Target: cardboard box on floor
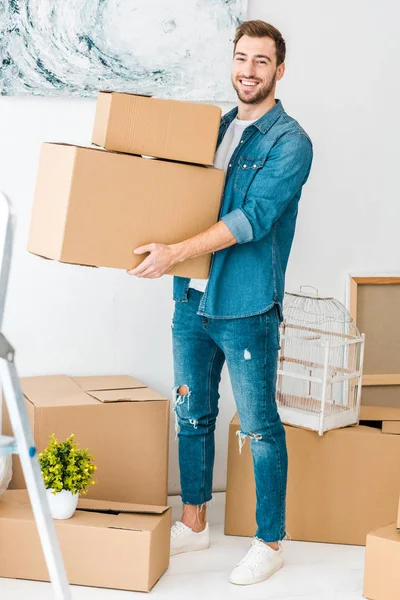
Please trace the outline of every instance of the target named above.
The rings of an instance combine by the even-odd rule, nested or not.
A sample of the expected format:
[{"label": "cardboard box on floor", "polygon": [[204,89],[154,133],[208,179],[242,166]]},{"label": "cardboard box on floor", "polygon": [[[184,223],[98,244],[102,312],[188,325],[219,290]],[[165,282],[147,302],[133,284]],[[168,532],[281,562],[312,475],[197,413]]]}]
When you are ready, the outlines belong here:
[{"label": "cardboard box on floor", "polygon": [[[49,437],[53,432],[60,441],[74,433],[80,447],[87,448],[95,457],[97,483],[89,488],[87,497],[115,501],[165,505],[167,500],[168,456],[170,405],[168,400],[141,382],[129,376],[71,377],[64,376],[22,377],[21,384],[37,448],[40,453],[49,443]],[[13,476],[10,489],[26,488],[18,455],[13,456]],[[11,426],[5,409],[4,420],[4,434],[12,435]]]},{"label": "cardboard box on floor", "polygon": [[[286,529],[294,540],[364,545],[367,533],[385,523],[395,519],[400,489],[400,435],[383,434],[378,428],[362,426],[327,431],[321,438],[314,432],[285,425],[289,459],[287,498],[287,516]],[[225,533],[229,535],[253,536],[256,530],[255,511],[255,488],[250,445],[247,441],[239,455],[236,431],[240,428],[237,414],[230,423],[229,434],[228,467],[226,500]]]},{"label": "cardboard box on floor", "polygon": [[[137,591],[149,591],[167,569],[169,565],[171,509],[167,506],[152,506],[80,499],[77,510],[71,519],[54,521],[67,573],[70,583],[79,585]],[[45,581],[49,580],[48,574],[27,492],[23,490],[6,491],[0,498],[0,577]]]},{"label": "cardboard box on floor", "polygon": [[197,103],[155,98],[126,93],[101,91],[98,95],[92,139],[92,143],[110,150],[205,165],[213,165],[222,110],[216,106]]},{"label": "cardboard box on floor", "polygon": [[400,597],[400,532],[396,530],[396,523],[392,523],[368,534],[366,544],[364,584],[363,595],[370,600],[398,600]]},{"label": "cardboard box on floor", "polygon": [[[147,255],[134,255],[133,250],[138,246],[154,242],[173,244],[202,232],[217,222],[218,218],[224,181],[224,172],[214,168],[157,160],[102,150],[55,143],[46,143],[42,145],[29,233],[28,250],[32,253],[62,262],[92,266],[131,269],[139,265]],[[208,278],[211,253],[181,262],[170,269],[167,274],[185,277]]]}]

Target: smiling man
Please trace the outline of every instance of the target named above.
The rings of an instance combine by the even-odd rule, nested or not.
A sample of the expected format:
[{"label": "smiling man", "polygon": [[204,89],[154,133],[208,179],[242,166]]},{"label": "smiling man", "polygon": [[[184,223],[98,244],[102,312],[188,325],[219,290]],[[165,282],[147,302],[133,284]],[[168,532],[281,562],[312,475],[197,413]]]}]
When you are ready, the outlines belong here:
[{"label": "smiling man", "polygon": [[240,449],[247,439],[251,446],[256,487],[256,512],[257,530],[248,553],[231,573],[230,582],[241,585],[256,583],[268,578],[283,565],[282,541],[285,537],[285,511],[287,472],[287,454],[285,432],[278,413],[275,399],[279,337],[286,268],[293,240],[300,196],[311,169],[312,147],[310,139],[299,123],[286,113],[280,100],[275,99],[276,83],[284,76],[286,47],[282,35],[275,27],[262,21],[246,21],[238,27],[234,41],[232,83],[238,98],[238,105],[221,119],[214,165],[227,172],[218,223],[194,237],[172,245],[154,243],[135,249],[136,253],[150,252],[141,264],[129,273],[140,277],[157,278],[179,261],[213,252],[208,281],[174,277],[175,307],[172,326],[174,370],[174,397],[179,446],[179,460],[183,507],[181,520],[173,525],[171,535],[171,555],[209,547],[209,529],[206,517],[206,503],[211,499],[215,449],[214,434],[218,412],[219,388],[222,367],[226,361],[241,424],[238,439]]}]

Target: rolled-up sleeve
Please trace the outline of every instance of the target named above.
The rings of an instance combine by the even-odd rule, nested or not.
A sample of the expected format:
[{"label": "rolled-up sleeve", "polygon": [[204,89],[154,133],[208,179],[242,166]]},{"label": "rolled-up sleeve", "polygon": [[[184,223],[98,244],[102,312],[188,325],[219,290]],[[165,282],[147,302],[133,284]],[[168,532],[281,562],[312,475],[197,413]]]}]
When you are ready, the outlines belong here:
[{"label": "rolled-up sleeve", "polygon": [[272,148],[264,165],[255,176],[241,206],[226,214],[221,219],[230,230],[239,244],[258,240],[269,234],[274,224],[284,212],[289,204],[296,195],[300,196],[301,189],[307,180],[310,172],[313,156],[312,144],[307,136],[299,132],[287,135]]}]

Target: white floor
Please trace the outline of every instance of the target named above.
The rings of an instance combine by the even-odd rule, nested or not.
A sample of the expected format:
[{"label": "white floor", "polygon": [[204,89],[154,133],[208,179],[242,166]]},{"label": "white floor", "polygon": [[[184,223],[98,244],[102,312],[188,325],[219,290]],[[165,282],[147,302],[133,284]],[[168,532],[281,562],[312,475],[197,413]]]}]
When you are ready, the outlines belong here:
[{"label": "white floor", "polygon": [[[363,598],[362,593],[364,558],[364,547],[284,541],[286,565],[269,580],[252,586],[238,587],[229,583],[228,578],[230,571],[246,552],[251,539],[227,536],[223,535],[223,522],[225,493],[215,494],[208,511],[211,530],[211,547],[207,550],[172,557],[169,569],[152,590],[151,595],[154,600],[163,599],[186,600],[242,599],[251,600],[354,600]],[[50,584],[18,580],[0,579],[0,597],[9,600],[52,600],[53,596]],[[71,586],[73,600],[123,600],[135,597],[146,597],[143,593],[127,592],[75,586]],[[173,508],[173,519],[179,518],[180,510],[180,497],[171,497],[170,502]]]}]

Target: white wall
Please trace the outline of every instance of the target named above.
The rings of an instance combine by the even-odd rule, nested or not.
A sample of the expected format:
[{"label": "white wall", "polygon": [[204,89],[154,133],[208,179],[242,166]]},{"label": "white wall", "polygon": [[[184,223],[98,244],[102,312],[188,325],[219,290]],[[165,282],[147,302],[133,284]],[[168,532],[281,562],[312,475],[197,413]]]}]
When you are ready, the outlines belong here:
[{"label": "white wall", "polygon": [[287,42],[287,70],[277,92],[287,111],[301,123],[313,139],[315,156],[312,173],[302,197],[296,237],[287,274],[287,289],[293,289],[304,283],[314,284],[323,293],[332,294],[343,301],[346,275],[349,271],[399,272],[400,256],[398,229],[400,210],[398,179],[400,86],[399,79],[400,40],[397,25],[400,14],[399,4],[392,0],[361,0],[326,2],[315,0],[288,0],[281,2],[252,0],[248,17],[265,19],[281,29]]},{"label": "white wall", "polygon": [[[289,114],[297,118],[313,139],[315,154],[313,170],[302,197],[296,237],[287,274],[287,290],[309,283],[344,301],[346,273],[367,270],[391,272],[400,269],[398,234],[400,211],[398,176],[398,140],[400,93],[398,81],[399,38],[396,31],[400,10],[393,0],[363,0],[324,2],[316,0],[287,0],[279,3],[266,0],[249,0],[249,18],[262,18],[280,28],[288,44],[287,71],[276,92]],[[131,373],[169,397],[173,383],[170,326],[173,304],[171,295],[172,279],[169,275],[155,281],[130,278],[122,271],[67,266],[32,256],[25,251],[40,142],[47,140],[89,144],[96,101],[89,99],[13,98],[1,97],[0,102],[0,188],[8,194],[14,203],[18,219],[17,239],[6,311],[4,331],[17,350],[17,364],[21,375]],[[235,409],[227,372],[225,368],[221,384],[221,407],[217,433],[217,452],[214,487],[219,490],[225,487],[227,425]],[[171,418],[170,489],[173,494],[179,490],[176,448]],[[224,112],[231,107],[222,104]]]}]

